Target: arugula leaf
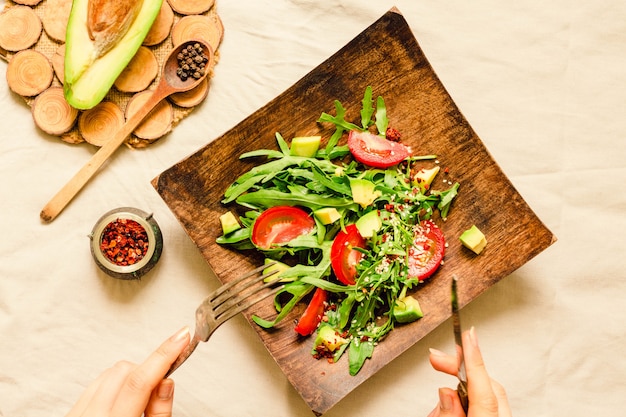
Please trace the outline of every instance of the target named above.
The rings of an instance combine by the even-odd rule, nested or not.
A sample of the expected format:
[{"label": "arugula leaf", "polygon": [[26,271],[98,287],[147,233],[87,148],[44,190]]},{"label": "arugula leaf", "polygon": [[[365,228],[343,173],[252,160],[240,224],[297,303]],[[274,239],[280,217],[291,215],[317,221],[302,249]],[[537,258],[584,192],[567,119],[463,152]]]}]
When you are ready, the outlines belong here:
[{"label": "arugula leaf", "polygon": [[361,115],[361,123],[363,128],[366,129],[371,125],[371,118],[374,113],[374,109],[372,105],[372,87],[367,85],[362,102],[362,108],[360,113]]},{"label": "arugula leaf", "polygon": [[363,341],[355,339],[351,341],[349,348],[349,372],[351,376],[356,375],[360,370],[364,364],[367,359],[371,358],[374,350],[374,344],[372,341],[368,340]]},{"label": "arugula leaf", "polygon": [[344,107],[340,102],[336,100],[335,102],[336,116],[331,115],[323,112],[317,122],[327,122],[332,123],[346,130],[352,130],[363,131],[364,129],[352,123],[346,121],[344,118],[346,112]]},{"label": "arugula leaf", "polygon": [[[276,309],[279,313],[274,320],[267,320],[255,315],[252,316],[252,320],[258,325],[266,329],[274,327],[278,323],[287,316],[299,301],[315,288],[313,285],[308,284],[304,284],[300,282],[294,282],[285,285],[283,289],[279,290],[275,297],[275,301],[274,304]],[[289,294],[291,297],[285,305],[278,304],[279,296],[283,294]]]},{"label": "arugula leaf", "polygon": [[284,139],[280,133],[276,132],[275,136],[277,140],[278,145],[281,151],[284,155],[290,155],[291,153],[289,146]]},{"label": "arugula leaf", "polygon": [[376,121],[376,125],[379,135],[385,136],[388,125],[389,121],[388,121],[386,108],[385,103],[383,98],[379,96],[377,99],[376,113],[375,117]]},{"label": "arugula leaf", "polygon": [[445,191],[441,192],[435,191],[430,193],[436,195],[440,196],[440,201],[437,206],[441,213],[441,217],[446,220],[452,201],[456,197],[459,187],[459,183],[455,183],[451,188]]},{"label": "arugula leaf", "polygon": [[338,197],[334,197],[329,195],[310,194],[277,191],[268,189],[260,189],[239,196],[236,200],[237,203],[252,208],[267,208],[278,205],[297,206],[302,206],[314,210],[325,207],[330,207],[351,209],[355,209],[356,205],[352,199]]}]

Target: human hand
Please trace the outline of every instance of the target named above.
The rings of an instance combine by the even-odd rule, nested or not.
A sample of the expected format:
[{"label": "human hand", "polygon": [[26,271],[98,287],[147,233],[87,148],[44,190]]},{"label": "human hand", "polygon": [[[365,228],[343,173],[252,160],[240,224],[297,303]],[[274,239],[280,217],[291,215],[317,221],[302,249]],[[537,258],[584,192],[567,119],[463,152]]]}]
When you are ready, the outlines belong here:
[{"label": "human hand", "polygon": [[[474,327],[463,333],[463,350],[468,383],[469,410],[467,417],[511,417],[511,412],[505,390],[500,384],[489,377],[478,344]],[[448,388],[439,388],[439,394],[440,402],[427,417],[466,417],[462,408],[461,403],[455,390]],[[458,371],[458,360],[456,356],[448,355],[432,348],[429,359],[434,369],[451,375],[456,376]]]},{"label": "human hand", "polygon": [[120,361],[111,368],[105,371],[88,386],[66,417],[99,416],[113,417],[117,416],[132,417],[150,416],[168,417],[172,416],[174,382],[170,379],[163,379],[171,365],[183,350],[190,342],[190,335],[189,328],[185,327],[173,335],[160,345],[143,363],[138,365],[125,361]]}]

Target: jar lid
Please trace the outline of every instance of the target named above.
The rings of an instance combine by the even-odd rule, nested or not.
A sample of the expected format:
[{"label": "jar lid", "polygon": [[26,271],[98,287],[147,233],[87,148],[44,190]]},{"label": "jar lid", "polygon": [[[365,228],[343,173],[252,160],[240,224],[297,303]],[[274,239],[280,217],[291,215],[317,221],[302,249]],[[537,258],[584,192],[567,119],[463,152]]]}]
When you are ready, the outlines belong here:
[{"label": "jar lid", "polygon": [[158,224],[152,215],[138,209],[130,207],[121,207],[107,212],[98,220],[89,236],[91,252],[93,258],[100,269],[112,277],[120,279],[138,279],[152,269],[159,259],[162,251],[163,243],[162,235]]}]

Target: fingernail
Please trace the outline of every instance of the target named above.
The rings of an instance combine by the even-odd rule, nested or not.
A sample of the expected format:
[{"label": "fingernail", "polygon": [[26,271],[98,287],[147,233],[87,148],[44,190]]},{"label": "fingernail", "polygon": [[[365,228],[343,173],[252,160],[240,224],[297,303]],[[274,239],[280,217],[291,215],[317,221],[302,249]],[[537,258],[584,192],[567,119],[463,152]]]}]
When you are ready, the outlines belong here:
[{"label": "fingernail", "polygon": [[439,388],[440,406],[441,411],[451,411],[453,407],[453,401],[449,393],[446,392]]},{"label": "fingernail", "polygon": [[170,340],[173,342],[178,343],[184,341],[182,340],[187,340],[188,337],[190,333],[190,329],[187,325],[180,330],[178,332],[171,336]]},{"label": "fingernail", "polygon": [[162,400],[168,400],[172,398],[174,388],[174,384],[173,380],[169,379],[164,379],[159,385],[157,392],[157,396]]},{"label": "fingernail", "polygon": [[469,331],[469,340],[473,347],[477,348],[478,346],[478,342],[476,334],[475,328],[476,327],[472,326]]},{"label": "fingernail", "polygon": [[431,354],[435,356],[448,356],[445,353],[439,350],[433,348],[429,348],[430,355]]}]

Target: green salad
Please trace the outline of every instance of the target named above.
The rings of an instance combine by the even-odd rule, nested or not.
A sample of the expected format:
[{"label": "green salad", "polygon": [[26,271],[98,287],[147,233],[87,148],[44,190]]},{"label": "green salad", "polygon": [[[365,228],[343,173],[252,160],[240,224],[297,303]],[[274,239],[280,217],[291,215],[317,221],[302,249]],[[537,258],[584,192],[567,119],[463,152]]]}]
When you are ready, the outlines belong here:
[{"label": "green salad", "polygon": [[[294,137],[289,142],[276,132],[277,149],[262,149],[243,154],[240,158],[260,158],[262,162],[239,177],[225,191],[222,203],[233,210],[226,211],[220,218],[224,233],[217,241],[238,250],[262,251],[267,261],[276,261],[270,268],[277,268],[284,287],[275,297],[276,316],[271,320],[254,316],[253,321],[264,328],[271,328],[285,318],[299,302],[308,302],[307,307],[295,326],[296,337],[311,337],[312,343],[311,356],[335,362],[347,351],[350,375],[356,375],[368,358],[372,357],[376,346],[395,326],[413,322],[423,316],[418,299],[418,285],[432,276],[443,262],[446,245],[443,233],[434,220],[445,220],[460,184],[445,180],[446,190],[432,189],[433,179],[441,174],[436,155],[413,155],[411,148],[403,144],[400,132],[390,127],[383,97],[374,98],[371,86],[366,88],[362,102],[362,108],[357,122],[347,121],[345,107],[335,100],[335,115],[322,113],[317,122],[334,126],[334,132],[328,139],[317,136]],[[234,207],[243,215],[236,217]]]}]

